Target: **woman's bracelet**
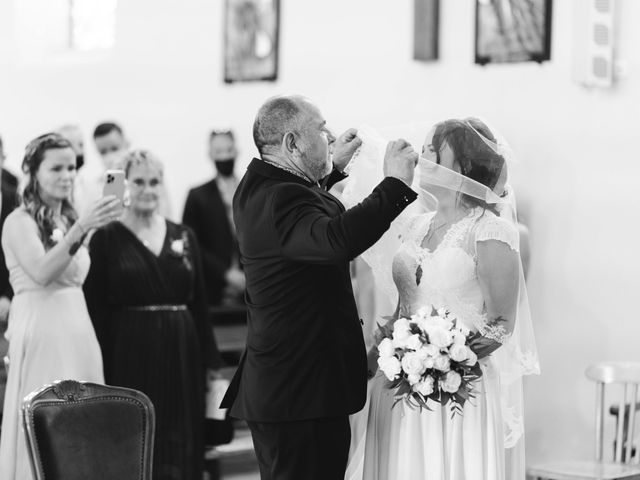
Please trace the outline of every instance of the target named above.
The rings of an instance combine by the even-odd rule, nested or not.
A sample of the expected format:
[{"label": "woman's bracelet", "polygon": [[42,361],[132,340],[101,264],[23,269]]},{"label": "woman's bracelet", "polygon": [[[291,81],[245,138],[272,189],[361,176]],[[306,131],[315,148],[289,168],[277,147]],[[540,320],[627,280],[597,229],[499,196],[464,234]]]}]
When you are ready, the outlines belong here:
[{"label": "woman's bracelet", "polygon": [[82,245],[86,237],[88,232],[86,231],[80,222],[75,222],[78,226],[82,233],[81,237],[75,242],[70,245],[69,251],[68,251],[70,256],[74,256]]},{"label": "woman's bracelet", "polygon": [[76,223],[82,232],[83,236],[83,237],[87,235],[87,231],[82,225],[80,222],[76,222]]},{"label": "woman's bracelet", "polygon": [[71,245],[69,249],[69,255],[74,256],[82,245],[86,237],[86,233],[82,233],[84,234],[80,237],[80,239],[73,243]]}]

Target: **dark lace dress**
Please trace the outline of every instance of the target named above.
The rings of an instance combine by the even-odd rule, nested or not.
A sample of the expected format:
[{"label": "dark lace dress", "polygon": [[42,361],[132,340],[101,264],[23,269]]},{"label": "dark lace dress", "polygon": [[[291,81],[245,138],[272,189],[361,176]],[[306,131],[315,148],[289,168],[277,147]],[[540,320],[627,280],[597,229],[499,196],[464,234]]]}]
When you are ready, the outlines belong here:
[{"label": "dark lace dress", "polygon": [[204,453],[203,439],[205,367],[218,368],[222,363],[206,315],[200,258],[196,242],[189,228],[167,221],[166,237],[160,254],[156,256],[123,224],[115,222],[95,232],[90,243],[91,267],[84,289],[89,310],[103,353],[106,383],[140,390],[149,396],[154,405],[156,414],[156,430],[153,479],[201,479]]}]

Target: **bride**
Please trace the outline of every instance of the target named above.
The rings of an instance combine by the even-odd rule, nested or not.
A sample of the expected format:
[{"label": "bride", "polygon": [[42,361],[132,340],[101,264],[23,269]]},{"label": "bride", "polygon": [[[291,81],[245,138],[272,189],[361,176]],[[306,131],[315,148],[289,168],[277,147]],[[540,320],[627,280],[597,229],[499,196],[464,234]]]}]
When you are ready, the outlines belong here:
[{"label": "bride", "polygon": [[[506,183],[509,150],[484,123],[477,119],[445,120],[434,127],[425,140],[414,186],[420,193],[419,211],[408,212],[396,220],[384,238],[362,256],[371,266],[379,286],[390,295],[398,298],[397,309],[389,323],[400,317],[407,318],[426,305],[445,308],[471,331],[482,333],[472,345],[484,375],[475,383],[476,396],[465,403],[461,414],[453,414],[451,407],[428,400],[429,410],[420,410],[403,402],[395,404],[394,391],[389,389],[387,377],[379,370],[369,384],[369,397],[365,409],[352,418],[352,442],[346,478],[350,480],[525,480],[521,376],[539,371],[519,253],[513,193]],[[359,189],[366,189],[366,175],[377,156],[375,139],[363,135],[363,148],[356,160],[343,196],[345,203],[358,202]],[[370,371],[375,373],[377,353],[375,347],[370,353]]]}]

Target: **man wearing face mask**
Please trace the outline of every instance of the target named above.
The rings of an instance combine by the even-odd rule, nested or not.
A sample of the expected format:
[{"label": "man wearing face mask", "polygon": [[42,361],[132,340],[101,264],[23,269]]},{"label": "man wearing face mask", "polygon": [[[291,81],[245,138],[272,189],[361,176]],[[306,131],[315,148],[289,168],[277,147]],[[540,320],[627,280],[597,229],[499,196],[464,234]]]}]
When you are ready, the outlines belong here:
[{"label": "man wearing face mask", "polygon": [[183,223],[192,228],[199,243],[203,258],[206,292],[210,306],[242,305],[245,285],[244,273],[240,270],[238,248],[232,214],[232,199],[239,182],[234,172],[237,151],[233,131],[212,131],[209,137],[208,154],[215,167],[216,175],[212,180],[189,191],[184,210]]}]

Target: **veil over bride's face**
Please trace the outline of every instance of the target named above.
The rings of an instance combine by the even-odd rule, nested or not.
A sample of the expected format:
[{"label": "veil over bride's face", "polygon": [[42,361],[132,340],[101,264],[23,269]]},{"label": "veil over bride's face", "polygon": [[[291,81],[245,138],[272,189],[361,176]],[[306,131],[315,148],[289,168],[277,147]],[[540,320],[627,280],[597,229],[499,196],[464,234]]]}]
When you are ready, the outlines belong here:
[{"label": "veil over bride's face", "polygon": [[[427,134],[422,148],[421,161],[428,161],[439,165],[455,172],[461,171],[455,160],[455,156],[453,150],[447,142],[443,141],[439,145],[438,140],[435,136],[438,125],[434,125]],[[443,196],[452,194],[450,190],[442,186],[427,182],[421,182],[420,187],[437,199],[441,199]]]}]

